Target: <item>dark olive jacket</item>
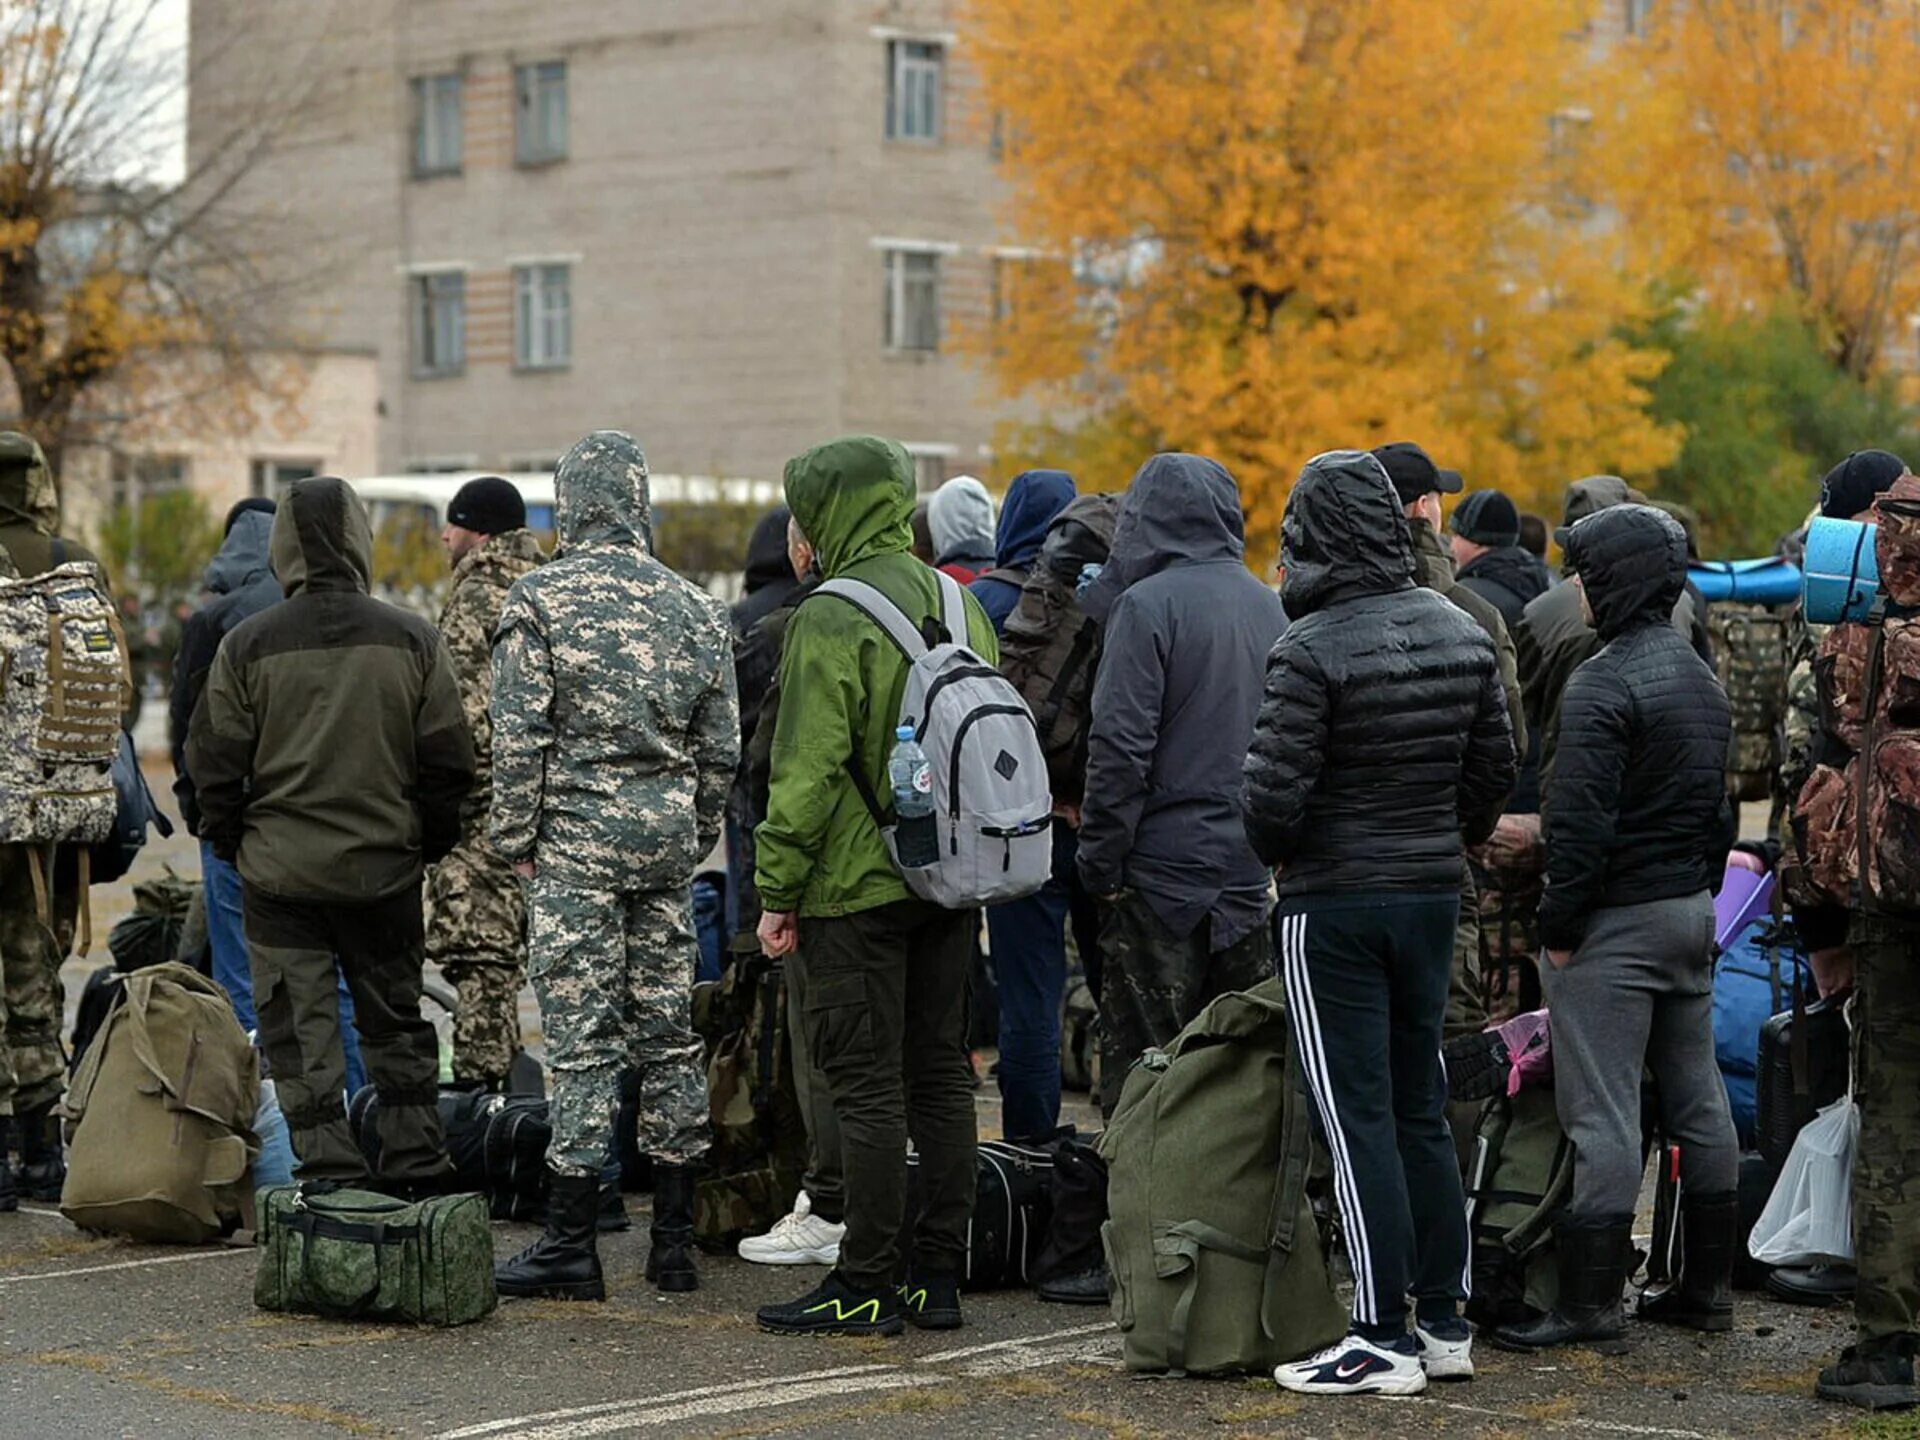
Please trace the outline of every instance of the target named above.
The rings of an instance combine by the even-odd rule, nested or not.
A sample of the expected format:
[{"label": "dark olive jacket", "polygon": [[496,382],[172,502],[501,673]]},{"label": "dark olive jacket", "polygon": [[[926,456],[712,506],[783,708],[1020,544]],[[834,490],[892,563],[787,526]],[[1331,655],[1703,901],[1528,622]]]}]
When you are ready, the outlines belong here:
[{"label": "dark olive jacket", "polygon": [[247,885],[277,898],[348,905],[376,903],[420,882],[424,865],[442,858],[460,839],[460,804],[474,780],[474,759],[454,669],[433,625],[368,595],[372,536],[364,507],[343,480],[321,477],[295,482],[276,514],[270,542],[273,568],[289,598],[234,627],[218,650],[189,730],[185,757],[201,806],[201,834],[220,857],[236,863]]}]

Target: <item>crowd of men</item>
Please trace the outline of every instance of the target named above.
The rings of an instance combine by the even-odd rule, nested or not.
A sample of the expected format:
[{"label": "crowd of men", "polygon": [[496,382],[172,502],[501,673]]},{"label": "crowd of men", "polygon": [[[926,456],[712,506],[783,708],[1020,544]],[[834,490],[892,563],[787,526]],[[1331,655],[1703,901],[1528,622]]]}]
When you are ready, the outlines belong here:
[{"label": "crowd of men", "polygon": [[[418,1009],[426,957],[457,983],[456,1084],[499,1087],[518,1047],[522,975],[538,997],[552,1076],[551,1207],[543,1236],[496,1271],[502,1294],[602,1299],[597,1193],[623,1070],[639,1072],[638,1145],[656,1164],[649,1278],[666,1292],[694,1289],[693,1178],[708,1144],[705,1076],[688,1006],[697,953],[688,884],[725,835],[733,926],[783,962],[809,1168],[793,1213],[740,1247],[750,1261],[831,1267],[808,1292],[757,1312],[770,1332],[879,1334],[958,1326],[977,1163],[969,1009],[984,928],[999,1001],[999,1086],[1007,1135],[1044,1139],[1060,1122],[1060,1016],[1069,938],[1099,996],[1102,1112],[1146,1050],[1168,1044],[1212,997],[1281,976],[1356,1281],[1349,1335],[1275,1375],[1302,1394],[1406,1393],[1473,1374],[1467,1220],[1441,1044],[1485,1027],[1489,994],[1541,995],[1553,1013],[1557,1109],[1578,1153],[1571,1199],[1555,1225],[1558,1302],[1489,1338],[1522,1351],[1621,1338],[1641,1176],[1643,1071],[1683,1170],[1685,1265],[1674,1286],[1636,1306],[1639,1320],[1715,1332],[1731,1328],[1738,1149],[1711,1037],[1713,894],[1737,831],[1724,780],[1732,731],[1680,520],[1609,475],[1571,485],[1558,532],[1565,578],[1545,566],[1546,526],[1405,443],[1316,456],[1289,494],[1275,587],[1248,570],[1239,486],[1217,461],[1178,453],[1149,458],[1113,510],[1058,470],[1017,476],[1000,506],[969,476],[916,505],[914,463],[895,441],[847,436],[789,462],[785,506],[754,534],[747,597],[729,611],[654,558],[646,460],[628,435],[595,432],[559,463],[554,558],[545,558],[510,484],[481,479],[460,490],[445,535],[455,581],[438,628],[371,597],[368,516],[346,482],[318,477],[235,509],[177,659],[172,719],[180,808],[202,844],[216,973],[271,1064],[303,1183],[433,1194],[451,1177],[436,1110],[436,1037]],[[1920,643],[1857,623],[1802,635],[1783,788],[1794,911],[1827,992],[1855,986],[1862,1130],[1856,1177],[1859,1340],[1819,1377],[1821,1395],[1871,1407],[1911,1404],[1920,1278],[1920,970],[1920,802],[1898,760],[1920,737],[1903,700],[1920,681]],[[810,600],[822,580],[863,581],[922,630],[999,665],[1032,580],[1047,573],[1096,639],[1083,745],[1054,788],[1052,879],[1039,893],[977,913],[915,898],[882,837],[870,777],[885,776],[910,657],[861,607]],[[16,936],[21,857],[0,852],[0,930],[8,1006],[0,1101],[11,1098],[29,1193],[46,1194],[58,1076],[58,934]],[[1865,451],[1826,477],[1821,512],[1880,521],[1887,618],[1920,606],[1920,484],[1895,457]],[[26,575],[84,551],[49,537],[44,460],[0,435],[0,543]],[[341,1098],[360,1067],[379,1093],[380,1173],[354,1144]],[[923,1204],[904,1228],[909,1142]],[[943,574],[965,584],[964,625],[942,600]],[[1068,1299],[1105,1293],[1099,1270],[1067,1282]]]}]

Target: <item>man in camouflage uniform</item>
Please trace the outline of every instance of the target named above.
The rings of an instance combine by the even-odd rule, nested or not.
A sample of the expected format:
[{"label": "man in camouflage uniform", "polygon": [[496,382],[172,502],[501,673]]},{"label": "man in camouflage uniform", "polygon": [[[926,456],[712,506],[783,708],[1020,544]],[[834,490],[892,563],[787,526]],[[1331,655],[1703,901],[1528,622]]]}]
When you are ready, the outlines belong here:
[{"label": "man in camouflage uniform", "polygon": [[649,492],[645,457],[630,436],[604,430],[587,436],[562,460],[556,475],[558,546],[555,559],[513,585],[501,614],[491,709],[494,775],[490,828],[495,849],[530,881],[529,973],[540,1003],[553,1077],[550,1213],[545,1236],[496,1271],[501,1294],[603,1300],[606,1291],[596,1246],[599,1173],[623,1067],[640,1070],[639,1148],[655,1160],[654,1214],[647,1274],[662,1290],[691,1291],[698,1283],[691,1250],[695,1171],[709,1144],[702,1048],[691,1027],[690,992],[697,960],[689,889],[692,876],[718,840],[740,747],[730,624],[723,605],[652,558]]},{"label": "man in camouflage uniform", "polygon": [[495,852],[487,835],[491,769],[492,642],[509,587],[544,561],[538,540],[526,526],[525,502],[516,488],[504,479],[488,476],[466,482],[452,500],[442,538],[453,566],[453,585],[438,624],[456,673],[475,754],[476,779],[463,807],[461,844],[429,873],[427,955],[457,988],[452,1067],[456,1082],[478,1088],[501,1089],[520,1043],[518,1008],[526,934],[526,896],[511,866]]},{"label": "man in camouflage uniform", "polygon": [[[1851,901],[1846,950],[1853,983],[1854,1093],[1861,1114],[1851,1182],[1857,1277],[1855,1296],[1856,1343],[1818,1377],[1819,1396],[1873,1410],[1920,1405],[1913,1360],[1920,1337],[1920,846],[1915,842],[1913,775],[1902,762],[1917,734],[1899,699],[1920,682],[1915,636],[1920,604],[1920,483],[1905,466],[1873,504],[1881,598],[1887,603],[1887,624],[1851,623],[1832,626],[1815,656],[1820,726],[1812,748],[1812,773],[1798,799],[1794,831],[1804,866],[1803,879],[1829,904]],[[1860,477],[1857,454],[1823,482],[1822,513],[1833,518],[1857,513],[1874,492]]]},{"label": "man in camouflage uniform", "polygon": [[[73,847],[47,850],[52,887],[51,927],[43,921],[36,898],[27,846],[0,846],[0,1058],[0,1171],[8,1171],[9,1129],[20,1153],[18,1187],[29,1199],[58,1200],[66,1173],[54,1109],[64,1092],[67,1062],[60,1040],[65,998],[58,970],[73,941],[80,897]],[[58,535],[58,494],[46,459],[37,442],[15,431],[0,432],[0,548],[6,554],[5,572],[32,579],[68,561],[99,562],[90,550]],[[0,1197],[12,1188],[11,1178],[0,1182]]]}]

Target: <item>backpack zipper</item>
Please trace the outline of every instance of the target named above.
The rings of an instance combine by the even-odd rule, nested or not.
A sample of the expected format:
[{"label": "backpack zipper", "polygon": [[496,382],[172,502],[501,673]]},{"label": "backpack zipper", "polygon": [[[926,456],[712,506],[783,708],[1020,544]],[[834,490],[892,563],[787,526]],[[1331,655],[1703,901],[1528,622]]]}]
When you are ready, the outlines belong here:
[{"label": "backpack zipper", "polygon": [[949,799],[950,803],[950,854],[957,855],[957,842],[960,813],[959,796],[960,767],[964,753],[964,742],[968,731],[977,720],[989,715],[1005,714],[1026,717],[1031,726],[1032,722],[1030,713],[1024,705],[999,704],[982,706],[969,713],[961,722],[955,734],[950,759]]},{"label": "backpack zipper", "polygon": [[923,714],[916,728],[915,740],[918,744],[923,738],[933,710],[935,700],[941,691],[951,683],[968,679],[986,679],[1001,678],[1001,672],[993,667],[981,665],[964,665],[945,671],[930,684],[922,700]]}]

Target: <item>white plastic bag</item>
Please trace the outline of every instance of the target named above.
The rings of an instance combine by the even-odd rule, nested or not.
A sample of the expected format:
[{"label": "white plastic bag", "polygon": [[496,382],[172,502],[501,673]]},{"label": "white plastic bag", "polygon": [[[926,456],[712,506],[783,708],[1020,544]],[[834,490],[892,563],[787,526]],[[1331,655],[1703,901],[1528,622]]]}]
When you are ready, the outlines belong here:
[{"label": "white plastic bag", "polygon": [[1852,1262],[1854,1252],[1851,1231],[1851,1176],[1859,1125],[1858,1108],[1849,1096],[1824,1108],[1799,1132],[1777,1182],[1749,1237],[1749,1251],[1755,1260],[1773,1267]]}]

